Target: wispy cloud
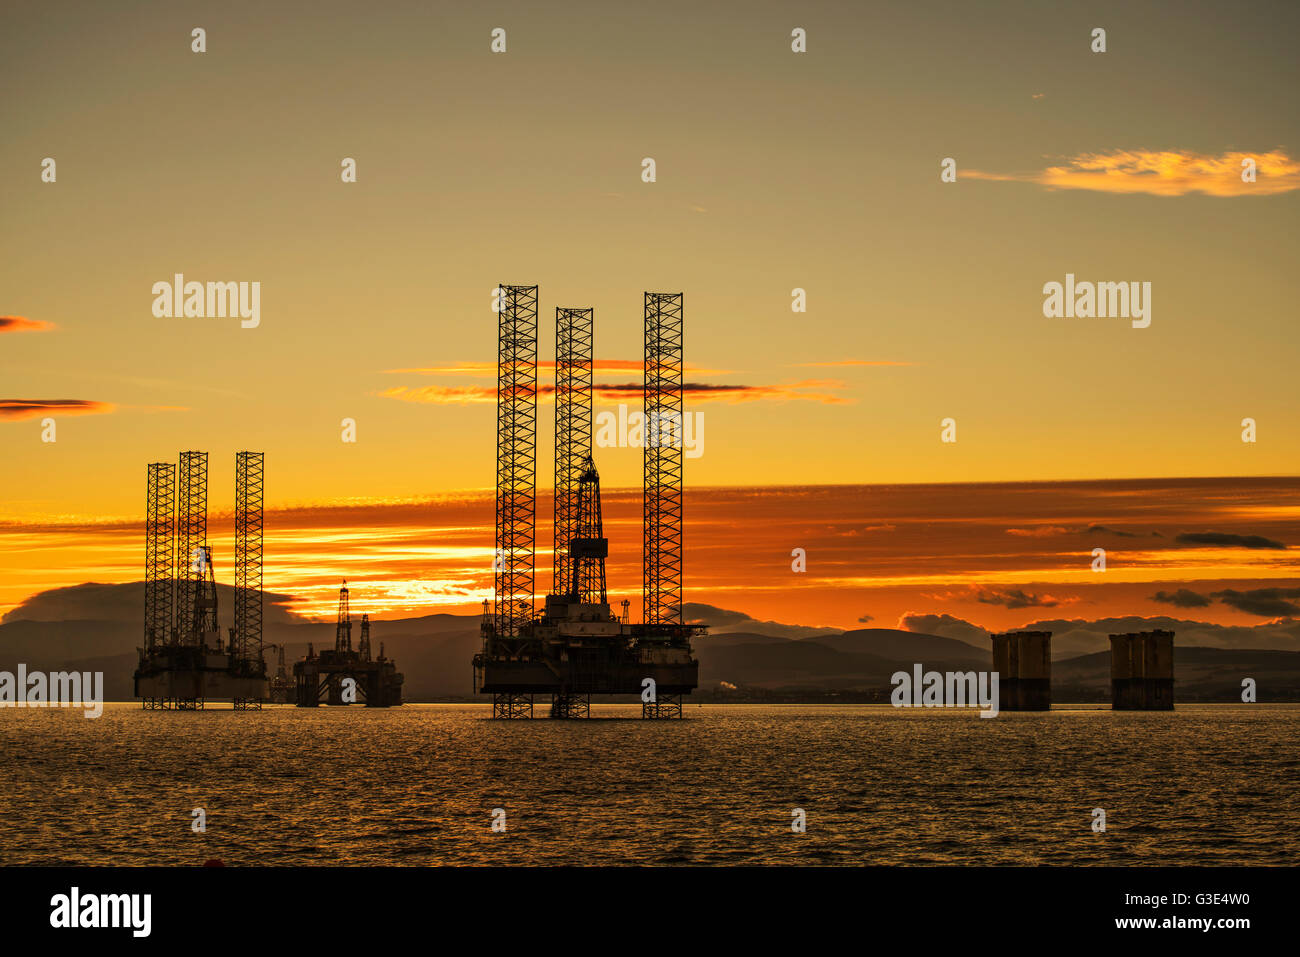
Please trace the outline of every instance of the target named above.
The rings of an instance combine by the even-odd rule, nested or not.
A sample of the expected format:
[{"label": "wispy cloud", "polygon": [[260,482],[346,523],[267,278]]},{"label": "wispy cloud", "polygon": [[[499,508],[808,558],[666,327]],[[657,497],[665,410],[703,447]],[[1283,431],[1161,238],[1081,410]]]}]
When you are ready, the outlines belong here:
[{"label": "wispy cloud", "polygon": [[1119,537],[1133,538],[1140,537],[1137,533],[1112,528],[1102,525],[1091,525],[1085,532],[1089,534],[1107,534]]},{"label": "wispy cloud", "polygon": [[[684,395],[695,401],[720,401],[734,403],[762,400],[783,401],[799,400],[833,404],[849,401],[833,392],[843,384],[836,380],[803,380],[798,382],[770,385],[755,385],[688,382],[683,385]],[[456,405],[495,403],[498,390],[492,386],[450,386],[432,385],[420,387],[395,386],[378,392],[378,396],[416,403]],[[641,382],[616,384],[597,384],[592,388],[596,399],[609,402],[619,402],[642,397],[644,388]],[[538,400],[549,401],[553,399],[555,386],[540,383],[537,388]]]},{"label": "wispy cloud", "polygon": [[[1088,153],[1069,158],[1064,164],[1029,173],[998,173],[968,169],[961,172],[960,177],[981,180],[1035,183],[1051,189],[1077,189],[1125,194],[1135,193],[1166,196],[1181,196],[1196,193],[1220,197],[1256,196],[1277,194],[1300,189],[1300,163],[1280,148],[1263,153],[1227,152],[1217,155],[1185,150],[1153,150],[1137,149]],[[1257,169],[1256,182],[1242,182],[1243,160],[1254,159]]]},{"label": "wispy cloud", "polygon": [[1063,604],[1071,604],[1080,600],[1076,597],[1055,597],[1051,595],[1032,593],[1019,588],[1008,588],[986,587],[972,585],[962,590],[923,594],[926,598],[937,601],[976,601],[982,604],[997,605],[1012,609],[1020,609],[1032,607],[1056,607]]},{"label": "wispy cloud", "polygon": [[[494,377],[497,373],[497,366],[496,362],[467,361],[445,366],[403,368],[384,370],[388,374],[445,375],[455,375],[479,377]],[[639,359],[594,359],[593,364],[593,372],[643,372],[644,362]],[[729,374],[730,370],[709,369],[689,364],[684,364],[684,370],[698,374]],[[539,370],[553,370],[556,366],[555,360],[541,360],[536,363]]]},{"label": "wispy cloud", "polygon": [[1182,545],[1242,547],[1252,549],[1272,549],[1283,550],[1287,547],[1284,543],[1258,535],[1247,535],[1227,533],[1206,532],[1179,534],[1176,538],[1176,542]]},{"label": "wispy cloud", "polygon": [[[433,386],[418,387],[396,386],[379,391],[378,396],[409,402],[448,405],[460,405],[496,402],[497,388],[489,386]],[[543,387],[538,388],[539,397],[547,397],[554,391],[552,387]]]},{"label": "wispy cloud", "polygon": [[[816,380],[810,379],[790,383],[758,385],[703,383],[684,383],[683,390],[686,396],[696,401],[706,401],[745,402],[759,400],[787,401],[792,400],[812,401],[829,404],[839,404],[848,401],[830,391],[843,387],[843,383],[838,380]],[[642,383],[600,384],[595,386],[596,397],[610,401],[622,400],[630,396],[642,396],[644,387]]]},{"label": "wispy cloud", "polygon": [[36,320],[20,316],[0,316],[0,334],[8,332],[23,332],[48,331],[56,328],[53,323],[42,320]]},{"label": "wispy cloud", "polygon": [[1262,588],[1243,591],[1229,589],[1213,592],[1211,596],[1240,611],[1263,617],[1276,618],[1288,618],[1300,616],[1300,606],[1288,599],[1300,598],[1300,588]]},{"label": "wispy cloud", "polygon": [[0,399],[0,420],[16,420],[32,418],[53,414],[68,415],[102,414],[112,412],[116,408],[113,404],[91,400],[71,399]]},{"label": "wispy cloud", "polygon": [[1211,598],[1188,589],[1180,588],[1173,592],[1157,591],[1149,600],[1173,605],[1180,608],[1207,607],[1213,603]]}]

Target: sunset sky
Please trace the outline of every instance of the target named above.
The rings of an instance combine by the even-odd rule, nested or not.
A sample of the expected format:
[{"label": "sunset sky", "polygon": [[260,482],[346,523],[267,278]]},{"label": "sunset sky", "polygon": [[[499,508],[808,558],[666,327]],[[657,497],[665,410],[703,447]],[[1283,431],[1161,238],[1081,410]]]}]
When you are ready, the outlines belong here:
[{"label": "sunset sky", "polygon": [[[687,598],[768,618],[849,628],[932,612],[1007,628],[1037,617],[1169,613],[1180,587],[1181,615],[1245,624],[1285,615],[1300,575],[1300,427],[1296,415],[1300,105],[1296,5],[1092,4],[1007,3],[655,4],[617,18],[511,3],[444,11],[425,3],[182,4],[10,3],[0,22],[0,615],[45,588],[142,577],[145,464],[208,450],[217,577],[228,580],[235,452],[261,449],[267,456],[267,588],[295,595],[296,611],[326,614],[342,576],[354,583],[354,606],[384,616],[474,610],[490,588],[496,326],[491,290],[500,282],[540,285],[541,357],[553,359],[555,306],[595,306],[598,411],[640,406],[643,290],[685,292],[688,409],[704,414],[704,455],[688,461]],[[638,592],[640,449],[600,449],[615,599]],[[242,330],[237,319],[154,318],[152,285],[179,272],[193,280],[261,282],[261,326]],[[1070,274],[1089,281],[1151,282],[1152,321],[1044,318],[1042,286]],[[553,405],[539,404],[539,486],[549,487]],[[549,586],[549,525],[539,527],[539,590]],[[1104,576],[1089,570],[1092,547],[1112,555]],[[507,53],[489,52],[492,28],[507,30]],[[794,547],[808,549],[808,572],[790,572]],[[342,158],[356,158],[358,182],[340,182]],[[790,52],[793,28],[806,28],[808,53]],[[1241,158],[1257,159],[1258,181],[1241,182]],[[1092,28],[1107,29],[1107,52],[1090,52]],[[191,53],[192,28],[207,30],[207,53]],[[357,420],[357,443],[339,440],[344,417]],[[957,183],[940,182],[943,158],[956,159]],[[808,312],[791,313],[793,288],[806,289]],[[957,420],[957,443],[939,441],[945,417]],[[42,158],[57,160],[57,182],[41,182]],[[1244,417],[1257,420],[1258,442],[1240,440]],[[656,160],[657,182],[641,182],[642,158]],[[44,418],[56,419],[57,442],[41,442]]]}]

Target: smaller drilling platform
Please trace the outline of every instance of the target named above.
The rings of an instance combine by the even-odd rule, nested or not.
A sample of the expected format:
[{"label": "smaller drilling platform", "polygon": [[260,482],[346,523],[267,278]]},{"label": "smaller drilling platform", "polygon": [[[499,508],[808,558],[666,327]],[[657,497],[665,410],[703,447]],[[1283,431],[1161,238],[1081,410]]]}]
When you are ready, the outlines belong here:
[{"label": "smaller drilling platform", "polygon": [[148,710],[201,710],[209,699],[230,699],[236,710],[260,709],[269,692],[262,637],[262,579],[264,456],[259,452],[238,452],[236,460],[235,561],[235,622],[225,643],[221,637],[212,551],[207,542],[207,452],[180,452],[179,468],[167,462],[148,465],[145,582],[145,633],[134,677],[134,694]]},{"label": "smaller drilling platform", "polygon": [[290,704],[295,702],[296,698],[295,686],[288,674],[285,657],[285,649],[282,643],[278,648],[278,661],[276,673],[270,683],[270,702],[280,704]]},{"label": "smaller drilling platform", "polygon": [[367,707],[390,707],[402,704],[401,692],[404,676],[396,670],[395,662],[385,656],[382,641],[378,657],[372,656],[369,619],[367,614],[362,614],[360,638],[357,649],[353,648],[348,586],[345,580],[341,586],[334,648],[316,652],[310,643],[306,656],[293,665],[295,702],[298,707],[317,707],[323,702],[329,705],[363,704]]},{"label": "smaller drilling platform", "polygon": [[493,695],[493,718],[532,718],[535,695],[551,695],[550,718],[589,718],[591,694],[640,696],[643,718],[682,718],[682,697],[698,686],[698,662],[692,654],[691,639],[706,632],[706,626],[684,622],[682,609],[683,419],[682,294],[646,293],[643,622],[631,624],[624,599],[622,617],[611,613],[605,574],[609,548],[603,529],[599,475],[592,456],[594,309],[556,309],[555,461],[553,586],[540,614],[534,613],[537,319],[537,286],[502,286],[499,331],[495,604],[484,603],[482,651],[473,658],[474,692]]}]

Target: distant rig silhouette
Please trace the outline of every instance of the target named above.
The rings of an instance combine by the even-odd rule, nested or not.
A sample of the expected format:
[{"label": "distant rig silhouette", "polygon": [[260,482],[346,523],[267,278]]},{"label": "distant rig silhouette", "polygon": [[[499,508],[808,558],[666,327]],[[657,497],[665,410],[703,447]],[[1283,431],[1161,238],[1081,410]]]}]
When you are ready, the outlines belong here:
[{"label": "distant rig silhouette", "polygon": [[698,662],[692,654],[691,639],[707,629],[683,621],[683,294],[645,292],[643,527],[643,622],[631,624],[625,599],[621,617],[611,613],[606,590],[607,541],[602,526],[599,475],[592,455],[594,308],[556,308],[556,347],[553,584],[540,615],[534,609],[535,582],[538,286],[500,285],[496,471],[496,533],[494,603],[484,602],[482,651],[473,658],[474,692],[492,695],[494,719],[532,718],[536,695],[550,695],[550,718],[589,718],[591,695],[640,695],[643,718],[682,718],[682,697],[698,686]]},{"label": "distant rig silhouette", "polygon": [[221,636],[212,550],[207,541],[208,452],[180,452],[179,466],[155,462],[148,466],[145,549],[145,603],[144,636],[134,677],[134,693],[146,710],[203,710],[207,701],[230,699],[235,710],[261,710],[264,701],[310,707],[359,703],[371,708],[400,705],[403,676],[381,648],[377,658],[372,656],[368,615],[362,615],[359,647],[353,648],[348,587],[342,583],[334,647],[316,652],[309,642],[306,656],[295,663],[290,681],[281,645],[276,675],[268,681],[263,634],[263,553],[265,471],[264,452],[239,452],[236,457],[235,560],[234,624],[225,643]]},{"label": "distant rig silhouette", "polygon": [[179,454],[179,467],[168,462],[148,465],[145,547],[145,583],[144,640],[134,678],[134,693],[147,709],[200,710],[208,698],[231,699],[236,710],[259,709],[269,693],[263,644],[263,529],[264,453],[244,451],[236,455],[235,572],[234,627],[229,629],[229,643],[223,642],[218,621],[218,601],[211,550],[207,542],[208,452],[188,451]]}]

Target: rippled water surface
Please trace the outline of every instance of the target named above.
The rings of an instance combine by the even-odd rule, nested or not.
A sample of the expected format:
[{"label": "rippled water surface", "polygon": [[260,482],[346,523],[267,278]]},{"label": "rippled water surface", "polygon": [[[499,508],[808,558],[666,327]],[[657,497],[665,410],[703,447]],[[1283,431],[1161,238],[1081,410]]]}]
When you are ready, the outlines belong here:
[{"label": "rippled water surface", "polygon": [[[1300,706],[1183,706],[1173,714],[1069,710],[981,719],[974,712],[898,711],[886,706],[689,706],[686,721],[641,722],[638,706],[596,706],[596,713],[630,720],[494,722],[481,705],[409,705],[390,710],[272,707],[261,712],[144,713],[137,705],[114,704],[97,721],[63,710],[0,710],[0,862],[17,863],[195,864],[216,857],[229,864],[486,864],[701,863],[932,864],[937,863],[1292,864],[1300,847]],[[791,809],[807,811],[807,834],[791,833]],[[1096,835],[1090,827],[1095,806],[1106,810],[1108,831]],[[492,808],[506,809],[506,833],[490,832]],[[206,809],[207,833],[191,831],[191,810]]]}]

